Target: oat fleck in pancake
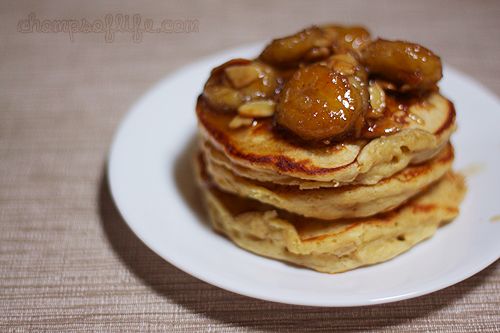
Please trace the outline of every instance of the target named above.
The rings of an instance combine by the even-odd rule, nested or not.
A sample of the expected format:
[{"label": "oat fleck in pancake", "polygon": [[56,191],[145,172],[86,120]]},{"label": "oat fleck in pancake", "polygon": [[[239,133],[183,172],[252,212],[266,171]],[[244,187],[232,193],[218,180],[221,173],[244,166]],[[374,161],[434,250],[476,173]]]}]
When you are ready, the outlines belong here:
[{"label": "oat fleck in pancake", "polygon": [[309,28],[291,36],[273,40],[255,60],[233,59],[213,69],[196,104],[199,138],[197,176],[214,229],[224,234],[240,247],[264,256],[287,261],[323,272],[336,273],[388,260],[432,235],[438,227],[454,218],[465,192],[464,180],[451,170],[454,154],[449,139],[456,128],[454,104],[440,94],[437,84],[442,76],[441,59],[423,46],[409,42],[372,39],[367,30],[361,27],[324,26]]}]

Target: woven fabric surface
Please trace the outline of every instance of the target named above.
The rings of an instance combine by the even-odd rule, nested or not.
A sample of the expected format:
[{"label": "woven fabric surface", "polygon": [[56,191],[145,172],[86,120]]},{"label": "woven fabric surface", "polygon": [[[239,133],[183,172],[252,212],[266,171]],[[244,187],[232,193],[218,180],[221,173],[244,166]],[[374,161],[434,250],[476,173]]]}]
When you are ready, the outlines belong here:
[{"label": "woven fabric surface", "polygon": [[[111,141],[119,123],[136,100],[154,84],[180,67],[211,54],[233,47],[278,38],[314,24],[334,23],[367,26],[373,35],[391,39],[404,39],[424,45],[439,55],[445,62],[473,78],[500,97],[500,1],[284,1],[112,1],[3,1],[0,18],[0,332],[303,332],[337,331],[346,332],[500,332],[500,261],[495,263],[465,281],[431,294],[408,300],[376,306],[341,308],[306,307],[269,302],[238,295],[203,282],[185,273],[158,256],[138,239],[121,217],[113,202],[106,178],[106,161]],[[107,14],[113,18],[137,15],[143,23],[148,19],[158,25],[165,20],[196,21],[196,29],[137,35],[126,31],[112,35],[93,31],[53,32],[55,20],[106,21]]]}]

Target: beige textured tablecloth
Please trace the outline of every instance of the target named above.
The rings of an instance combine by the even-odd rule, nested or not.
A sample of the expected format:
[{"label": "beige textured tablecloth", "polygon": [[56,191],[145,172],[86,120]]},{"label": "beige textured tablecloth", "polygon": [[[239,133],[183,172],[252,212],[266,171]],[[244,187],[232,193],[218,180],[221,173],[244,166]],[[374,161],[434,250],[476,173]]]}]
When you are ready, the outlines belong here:
[{"label": "beige textured tablecloth", "polygon": [[[198,280],[160,258],[131,232],[113,204],[106,179],[106,160],[111,140],[118,125],[132,104],[152,85],[178,68],[202,57],[229,48],[285,35],[311,25],[332,22],[343,24],[364,24],[374,35],[392,39],[405,39],[422,44],[441,56],[445,62],[477,80],[499,97],[500,91],[500,1],[228,1],[70,1],[2,1],[0,5],[0,298],[0,332],[254,332],[372,331],[385,332],[500,332],[500,265],[498,261],[469,279],[440,291],[422,297],[385,305],[348,308],[323,308],[288,305],[258,300],[231,293]],[[145,33],[141,35],[125,32],[112,35],[100,32],[108,14],[116,21],[121,16],[132,25],[136,14],[143,24],[149,19],[157,26],[166,21],[163,28],[171,33]],[[57,20],[78,21],[72,32],[56,32]]]}]

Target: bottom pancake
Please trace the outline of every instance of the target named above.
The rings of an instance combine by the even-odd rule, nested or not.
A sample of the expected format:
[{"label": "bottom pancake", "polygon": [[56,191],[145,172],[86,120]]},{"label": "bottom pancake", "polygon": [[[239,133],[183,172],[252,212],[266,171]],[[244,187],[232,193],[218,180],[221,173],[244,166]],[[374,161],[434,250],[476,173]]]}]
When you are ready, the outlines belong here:
[{"label": "bottom pancake", "polygon": [[337,273],[386,261],[406,251],[416,244],[432,236],[438,227],[450,221],[459,214],[458,207],[464,196],[466,188],[462,177],[448,171],[441,179],[421,194],[392,211],[365,218],[326,220],[307,218],[278,209],[251,199],[244,198],[222,191],[215,187],[205,170],[202,158],[197,158],[197,178],[202,191],[213,228],[226,236],[241,248],[263,256],[292,263],[313,269],[320,272]]}]

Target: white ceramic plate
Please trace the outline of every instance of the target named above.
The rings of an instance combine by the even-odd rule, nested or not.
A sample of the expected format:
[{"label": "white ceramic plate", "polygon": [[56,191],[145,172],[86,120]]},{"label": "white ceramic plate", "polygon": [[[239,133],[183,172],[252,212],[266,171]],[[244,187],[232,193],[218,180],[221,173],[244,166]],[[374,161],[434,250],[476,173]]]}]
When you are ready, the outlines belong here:
[{"label": "white ceramic plate", "polygon": [[232,58],[254,58],[261,48],[260,44],[228,51],[199,61],[174,73],[147,92],[131,109],[119,127],[112,143],[109,157],[108,174],[112,196],[125,221],[143,242],[167,261],[195,277],[222,288],[255,298],[293,304],[320,306],[353,306],[377,304],[407,299],[436,291],[466,279],[489,265],[500,257],[500,203],[498,192],[500,185],[500,139],[498,132],[500,121],[500,103],[498,99],[471,79],[450,68],[445,68],[444,77],[440,85],[442,93],[455,103],[459,128],[452,138],[456,151],[455,169],[466,173],[469,188],[461,208],[461,215],[450,224],[438,230],[432,238],[416,246],[406,253],[388,262],[336,275],[323,274],[263,258],[240,249],[211,230],[205,216],[191,175],[190,160],[193,150],[196,131],[195,102],[212,68]]}]

